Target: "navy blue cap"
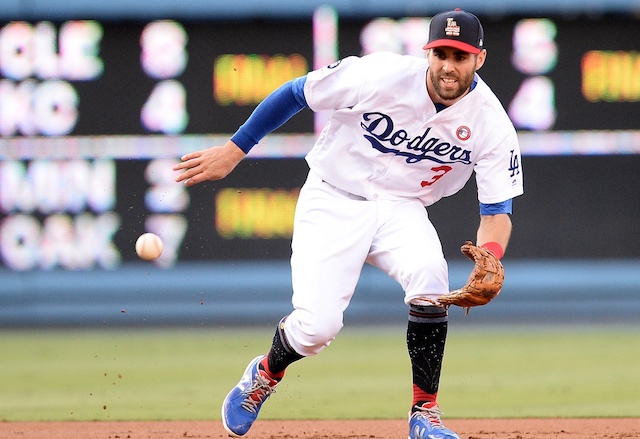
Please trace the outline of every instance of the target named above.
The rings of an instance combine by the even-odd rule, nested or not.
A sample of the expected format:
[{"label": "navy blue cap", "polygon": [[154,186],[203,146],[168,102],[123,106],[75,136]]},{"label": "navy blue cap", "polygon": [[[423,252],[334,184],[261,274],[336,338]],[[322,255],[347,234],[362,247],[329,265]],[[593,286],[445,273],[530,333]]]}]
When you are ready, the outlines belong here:
[{"label": "navy blue cap", "polygon": [[458,8],[452,11],[442,12],[435,15],[430,22],[429,37],[428,42],[423,49],[427,49],[444,46],[453,47],[470,53],[477,54],[484,48],[484,33],[483,28],[479,20],[475,15]]}]

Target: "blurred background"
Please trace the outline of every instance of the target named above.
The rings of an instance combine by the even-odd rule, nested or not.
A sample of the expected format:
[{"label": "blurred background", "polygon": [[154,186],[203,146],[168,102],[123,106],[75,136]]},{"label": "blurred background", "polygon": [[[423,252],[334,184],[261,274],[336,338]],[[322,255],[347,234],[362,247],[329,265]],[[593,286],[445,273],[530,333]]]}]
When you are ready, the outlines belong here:
[{"label": "blurred background", "polygon": [[[484,25],[489,58],[479,73],[501,100],[519,132],[526,193],[514,201],[514,234],[505,260],[506,286],[497,301],[464,317],[462,310],[452,310],[452,318],[462,323],[522,324],[529,323],[637,324],[640,313],[640,8],[639,0],[435,1],[336,0],[332,1],[174,1],[4,0],[0,13],[0,328],[92,327],[97,328],[179,326],[190,327],[271,325],[290,310],[289,256],[293,209],[307,170],[304,158],[327,114],[304,111],[265,139],[227,179],[188,189],[174,182],[173,164],[185,153],[225,142],[262,99],[283,82],[346,56],[386,51],[422,56],[431,15],[458,6],[478,15]],[[462,286],[472,268],[458,250],[464,240],[474,240],[479,218],[474,179],[458,194],[428,209],[450,262],[452,288]],[[367,266],[346,317],[346,324],[404,324],[407,314],[398,285]],[[137,259],[134,242],[144,231],[161,235],[166,249],[160,259],[151,263]]]}]

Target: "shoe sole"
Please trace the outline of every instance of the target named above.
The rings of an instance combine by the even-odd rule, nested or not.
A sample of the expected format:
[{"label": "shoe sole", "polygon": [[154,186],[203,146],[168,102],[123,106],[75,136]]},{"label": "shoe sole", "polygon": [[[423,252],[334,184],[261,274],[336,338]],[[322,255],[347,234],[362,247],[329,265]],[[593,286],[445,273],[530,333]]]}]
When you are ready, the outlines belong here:
[{"label": "shoe sole", "polygon": [[[226,431],[230,437],[240,437],[242,436],[238,435],[231,430],[230,429],[227,424],[225,420],[225,404],[223,403],[221,410],[221,417],[223,426]],[[226,402],[226,397],[225,400]]]}]

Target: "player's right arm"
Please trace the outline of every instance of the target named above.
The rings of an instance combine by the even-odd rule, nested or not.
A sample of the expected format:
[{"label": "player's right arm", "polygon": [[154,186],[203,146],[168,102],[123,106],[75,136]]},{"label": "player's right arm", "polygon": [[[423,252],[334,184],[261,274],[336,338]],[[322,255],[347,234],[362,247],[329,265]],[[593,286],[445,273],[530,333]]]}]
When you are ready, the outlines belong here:
[{"label": "player's right arm", "polygon": [[259,104],[248,119],[224,145],[190,153],[181,157],[181,162],[175,165],[173,170],[183,172],[176,178],[176,182],[182,182],[189,187],[198,183],[209,180],[218,180],[226,177],[262,138],[279,127],[304,108],[308,107],[304,95],[304,87],[306,75],[288,82],[273,92]]},{"label": "player's right arm", "polygon": [[191,186],[204,181],[222,179],[228,175],[246,155],[244,151],[230,139],[223,146],[216,146],[203,150],[192,152],[181,157],[181,162],[175,165],[173,169],[177,171],[184,171],[176,178],[176,182],[183,182],[187,186]]}]

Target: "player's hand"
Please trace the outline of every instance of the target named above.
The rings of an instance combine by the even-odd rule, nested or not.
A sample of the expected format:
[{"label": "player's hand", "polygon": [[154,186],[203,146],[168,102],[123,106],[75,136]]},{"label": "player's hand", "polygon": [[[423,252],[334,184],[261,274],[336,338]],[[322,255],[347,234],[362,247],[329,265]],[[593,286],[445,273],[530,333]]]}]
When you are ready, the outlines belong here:
[{"label": "player's hand", "polygon": [[204,150],[192,152],[181,157],[182,161],[173,167],[173,171],[184,171],[174,180],[177,182],[183,182],[187,186],[192,186],[201,182],[211,180],[220,180],[228,175],[246,155],[236,144],[229,140],[224,146],[215,146]]},{"label": "player's hand", "polygon": [[466,284],[460,289],[455,290],[438,298],[438,303],[442,306],[456,305],[461,307],[466,308],[468,314],[470,307],[485,305],[495,298],[501,291],[504,281],[504,268],[499,260],[492,251],[474,245],[468,240],[461,248],[462,253],[472,260],[475,264],[471,274],[468,279]]}]

